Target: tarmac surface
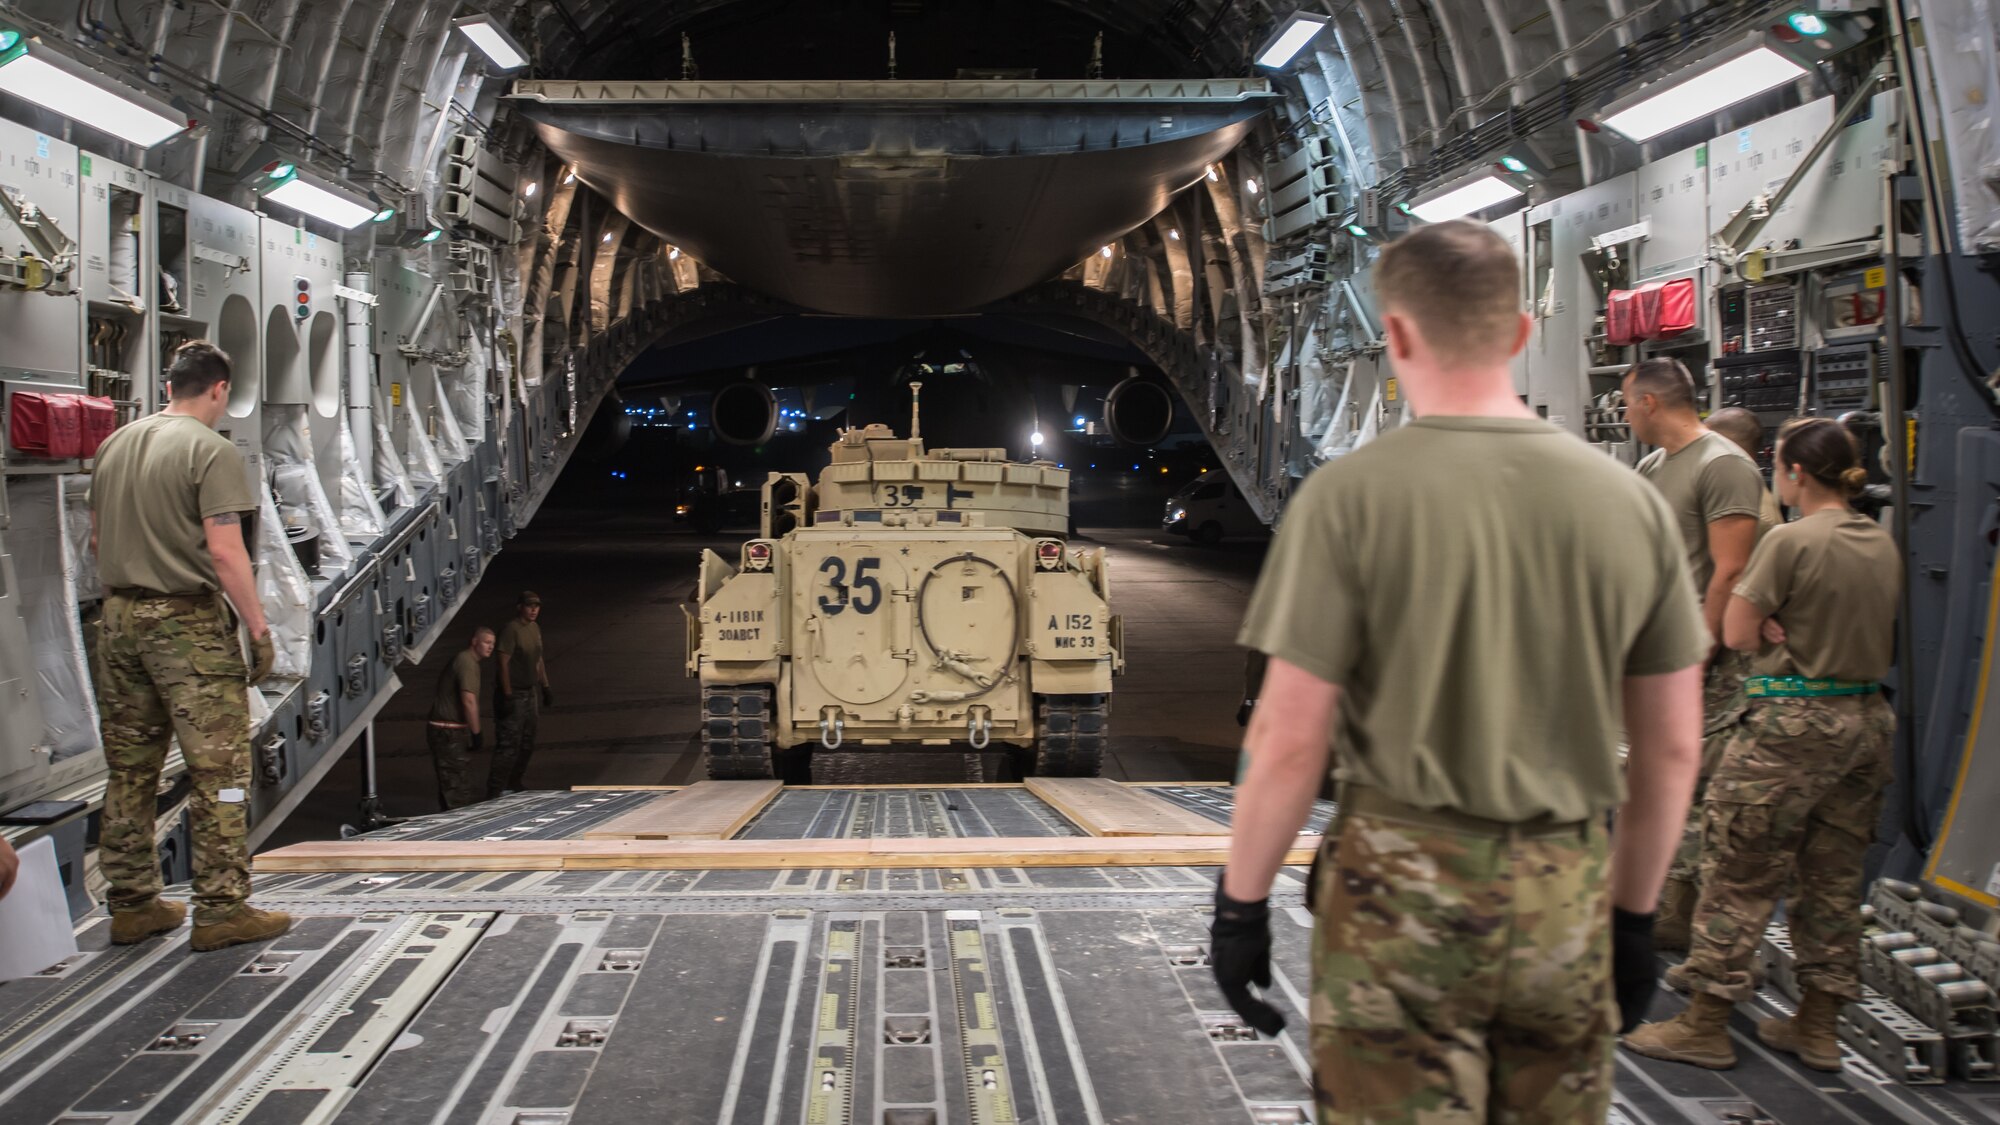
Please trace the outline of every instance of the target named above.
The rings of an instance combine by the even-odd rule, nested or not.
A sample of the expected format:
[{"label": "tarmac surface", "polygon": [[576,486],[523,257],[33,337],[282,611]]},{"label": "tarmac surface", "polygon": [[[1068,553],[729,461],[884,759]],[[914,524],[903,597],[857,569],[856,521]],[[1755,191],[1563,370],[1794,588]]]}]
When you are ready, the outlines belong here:
[{"label": "tarmac surface", "polygon": [[[378,790],[387,814],[412,817],[439,809],[423,725],[439,677],[479,624],[502,627],[524,587],[542,595],[546,660],[557,705],[544,711],[525,787],[548,790],[587,784],[683,784],[704,777],[697,739],[698,683],[686,675],[682,604],[691,600],[700,549],[728,552],[747,532],[700,537],[665,515],[628,508],[547,508],[490,563],[485,577],[420,665],[399,667],[404,686],[375,724]],[[1126,671],[1115,683],[1105,776],[1122,780],[1227,780],[1233,777],[1241,730],[1234,722],[1243,683],[1243,655],[1233,641],[1265,551],[1262,541],[1205,548],[1156,530],[1084,528],[1075,541],[1109,548],[1112,608],[1125,619]],[[337,837],[343,824],[355,824],[362,791],[362,752],[357,745],[263,846]],[[844,755],[816,767],[816,778],[837,783],[909,780],[866,762]],[[485,665],[486,749],[474,757],[476,785],[482,788],[493,745],[491,712],[496,660]]]}]

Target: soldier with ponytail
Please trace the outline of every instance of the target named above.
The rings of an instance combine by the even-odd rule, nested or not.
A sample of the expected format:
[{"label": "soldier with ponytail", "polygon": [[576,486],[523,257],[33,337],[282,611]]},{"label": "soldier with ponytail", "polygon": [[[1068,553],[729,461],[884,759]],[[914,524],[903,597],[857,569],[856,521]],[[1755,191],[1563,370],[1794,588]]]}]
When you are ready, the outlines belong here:
[{"label": "soldier with ponytail", "polygon": [[1700,897],[1691,928],[1690,955],[1668,978],[1693,990],[1693,1003],[1675,1019],[1644,1026],[1624,1040],[1629,1048],[1649,1056],[1720,1069],[1736,1062],[1726,1025],[1734,1004],[1752,994],[1751,967],[1777,898],[1795,866],[1799,892],[1786,911],[1802,996],[1797,1016],[1760,1023],[1760,1039],[1820,1070],[1841,1069],[1836,1020],[1843,1005],[1862,996],[1858,970],[1864,852],[1872,839],[1891,769],[1893,714],[1878,685],[1892,664],[1902,561],[1890,534],[1849,506],[1868,481],[1854,436],[1832,419],[1802,417],[1781,427],[1773,462],[1779,500],[1799,515],[1761,540],[1724,611],[1724,642],[1755,659],[1746,687],[1749,706],[1709,784],[1703,830]]}]

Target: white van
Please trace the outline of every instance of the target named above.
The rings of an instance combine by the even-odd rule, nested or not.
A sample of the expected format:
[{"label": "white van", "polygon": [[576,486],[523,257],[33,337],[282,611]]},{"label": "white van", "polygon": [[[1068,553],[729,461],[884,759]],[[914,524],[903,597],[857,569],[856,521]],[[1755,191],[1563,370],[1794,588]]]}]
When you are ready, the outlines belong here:
[{"label": "white van", "polygon": [[1162,527],[1169,533],[1184,535],[1201,544],[1212,545],[1229,538],[1264,537],[1268,530],[1225,473],[1214,471],[1197,477],[1182,488],[1167,502]]}]

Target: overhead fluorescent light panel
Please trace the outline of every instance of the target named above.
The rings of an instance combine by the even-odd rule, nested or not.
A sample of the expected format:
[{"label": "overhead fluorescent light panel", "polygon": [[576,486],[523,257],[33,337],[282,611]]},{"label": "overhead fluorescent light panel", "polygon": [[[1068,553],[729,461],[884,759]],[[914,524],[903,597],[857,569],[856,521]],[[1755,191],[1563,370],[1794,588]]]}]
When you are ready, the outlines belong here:
[{"label": "overhead fluorescent light panel", "polygon": [[39,38],[29,38],[17,29],[0,26],[0,90],[55,112],[84,125],[142,147],[150,147],[188,130],[188,117],[159,97],[124,83],[58,51]]},{"label": "overhead fluorescent light panel", "polygon": [[1288,64],[1329,23],[1329,17],[1316,13],[1301,11],[1294,14],[1278,27],[1259,49],[1255,57],[1256,66],[1269,68],[1280,68]]},{"label": "overhead fluorescent light panel", "polygon": [[1760,34],[1672,73],[1637,92],[1613,102],[1595,123],[1635,142],[1644,142],[1680,127],[1712,116],[1732,105],[1800,79],[1808,74],[1808,66],[1777,50]]},{"label": "overhead fluorescent light panel", "polygon": [[1435,223],[1465,217],[1526,196],[1527,179],[1495,165],[1471,173],[1419,194],[1399,209],[1424,222]]},{"label": "overhead fluorescent light panel", "polygon": [[305,172],[289,161],[266,165],[259,173],[254,185],[263,199],[303,215],[326,222],[345,230],[376,219],[383,209],[380,203],[365,195],[329,179]]},{"label": "overhead fluorescent light panel", "polygon": [[453,25],[484,54],[495,70],[503,72],[518,70],[526,66],[530,60],[525,50],[500,25],[498,20],[490,14],[480,14],[455,20]]}]

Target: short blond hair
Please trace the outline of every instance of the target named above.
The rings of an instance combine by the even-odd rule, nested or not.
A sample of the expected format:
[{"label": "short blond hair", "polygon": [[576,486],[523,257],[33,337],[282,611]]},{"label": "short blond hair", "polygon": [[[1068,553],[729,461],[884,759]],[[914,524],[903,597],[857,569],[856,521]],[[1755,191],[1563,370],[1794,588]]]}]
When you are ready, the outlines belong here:
[{"label": "short blond hair", "polygon": [[1468,220],[1454,220],[1421,227],[1387,245],[1374,267],[1374,286],[1383,311],[1409,317],[1428,346],[1447,367],[1472,367],[1504,362],[1510,355],[1519,329],[1521,270],[1513,248],[1487,226]]}]

